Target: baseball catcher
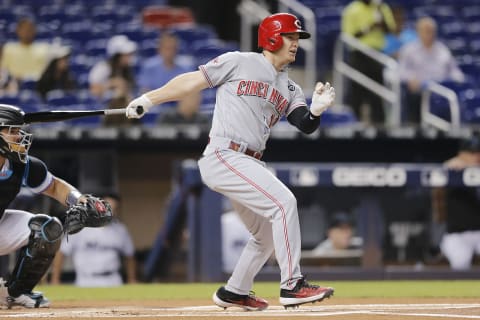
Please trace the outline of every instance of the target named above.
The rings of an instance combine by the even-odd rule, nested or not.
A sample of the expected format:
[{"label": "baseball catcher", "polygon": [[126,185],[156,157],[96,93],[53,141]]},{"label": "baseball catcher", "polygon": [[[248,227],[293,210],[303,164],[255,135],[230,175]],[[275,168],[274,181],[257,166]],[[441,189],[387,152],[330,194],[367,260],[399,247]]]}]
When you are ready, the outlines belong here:
[{"label": "baseball catcher", "polygon": [[[30,308],[49,307],[50,301],[39,292],[32,291],[48,270],[61,242],[62,236],[66,233],[74,233],[79,231],[84,227],[96,227],[103,226],[111,220],[112,216],[111,207],[102,200],[91,195],[83,195],[74,187],[65,181],[53,175],[47,168],[44,162],[35,157],[28,155],[32,140],[32,135],[23,129],[25,113],[19,108],[15,106],[0,104],[0,255],[6,255],[19,250],[18,259],[10,278],[6,283],[0,278],[0,304],[8,307],[19,306]],[[33,193],[46,195],[69,207],[64,216],[56,217],[46,214],[34,214],[23,210],[7,209],[19,193],[21,188],[29,188]]]}]

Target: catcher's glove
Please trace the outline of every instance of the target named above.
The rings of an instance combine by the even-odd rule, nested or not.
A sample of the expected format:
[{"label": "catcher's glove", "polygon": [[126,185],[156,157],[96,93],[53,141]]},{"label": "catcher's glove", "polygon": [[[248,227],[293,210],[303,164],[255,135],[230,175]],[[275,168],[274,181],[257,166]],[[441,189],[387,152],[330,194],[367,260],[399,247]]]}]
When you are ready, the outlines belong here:
[{"label": "catcher's glove", "polygon": [[111,222],[113,215],[110,204],[103,200],[91,195],[87,194],[83,196],[86,200],[77,204],[69,208],[66,214],[64,230],[69,234],[73,234],[78,232],[85,227],[101,227]]}]

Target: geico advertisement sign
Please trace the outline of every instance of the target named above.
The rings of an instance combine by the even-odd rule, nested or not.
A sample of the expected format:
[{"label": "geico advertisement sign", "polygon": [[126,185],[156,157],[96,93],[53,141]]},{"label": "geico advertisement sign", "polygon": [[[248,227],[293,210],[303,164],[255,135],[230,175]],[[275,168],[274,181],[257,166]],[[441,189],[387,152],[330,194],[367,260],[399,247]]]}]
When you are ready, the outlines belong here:
[{"label": "geico advertisement sign", "polygon": [[378,187],[387,186],[394,187],[405,186],[407,179],[407,174],[405,169],[398,167],[384,168],[386,167],[336,167],[333,171],[332,181],[335,186],[371,186]]}]

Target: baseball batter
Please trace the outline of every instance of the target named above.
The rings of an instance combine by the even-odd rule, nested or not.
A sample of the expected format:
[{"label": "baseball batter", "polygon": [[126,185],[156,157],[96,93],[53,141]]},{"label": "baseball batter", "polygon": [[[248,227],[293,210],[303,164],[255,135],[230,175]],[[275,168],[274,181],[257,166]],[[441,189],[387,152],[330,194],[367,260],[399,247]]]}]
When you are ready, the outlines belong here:
[{"label": "baseball batter", "polygon": [[178,99],[191,92],[218,86],[209,142],[198,164],[203,182],[213,190],[221,193],[230,199],[235,209],[252,236],[245,248],[227,284],[216,291],[213,296],[214,303],[223,308],[235,306],[250,310],[262,310],[268,307],[268,302],[251,293],[255,277],[270,256],[274,252],[281,270],[280,303],[286,307],[322,300],[333,295],[333,289],[310,284],[305,281],[299,266],[301,246],[301,238],[296,199],[292,192],[267,169],[261,158],[272,128],[284,115],[292,125],[305,133],[312,133],[319,125],[321,114],[334,103],[335,91],[329,84],[317,83],[309,109],[301,88],[288,77],[288,64],[294,62],[299,45],[299,39],[309,38],[310,34],[303,30],[299,19],[292,14],[280,13],[269,16],[262,21],[258,30],[258,44],[263,53],[228,52],[199,67],[198,71],[179,75],[163,86],[147,93],[132,101],[127,108],[127,117],[132,118],[142,117],[137,112],[138,106],[142,106],[146,112],[151,106]]},{"label": "baseball batter", "polygon": [[[111,212],[108,205],[104,205],[103,201],[90,195],[83,195],[73,186],[51,174],[44,163],[40,159],[27,155],[30,147],[32,135],[22,129],[24,122],[24,113],[20,108],[9,105],[0,104],[0,255],[6,255],[19,250],[18,259],[10,278],[6,283],[0,277],[0,304],[8,307],[21,306],[29,308],[48,307],[51,302],[40,293],[32,291],[47,271],[60,245],[61,239],[64,233],[74,233],[79,231],[85,226],[103,226],[111,220]],[[71,207],[64,216],[58,218],[44,214],[33,214],[29,212],[19,210],[7,209],[19,192],[21,187],[30,188],[34,193],[47,195],[61,203]],[[102,218],[96,220],[92,217],[97,214],[101,214]]]}]

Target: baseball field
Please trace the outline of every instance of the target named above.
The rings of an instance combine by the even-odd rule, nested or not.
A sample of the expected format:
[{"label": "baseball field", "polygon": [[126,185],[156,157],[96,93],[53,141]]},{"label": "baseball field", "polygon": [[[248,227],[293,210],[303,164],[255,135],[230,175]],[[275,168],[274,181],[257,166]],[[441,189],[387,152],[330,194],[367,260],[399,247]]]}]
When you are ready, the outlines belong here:
[{"label": "baseball field", "polygon": [[100,318],[117,319],[258,319],[266,320],[275,319],[353,319],[357,320],[404,319],[480,319],[480,280],[466,280],[458,281],[447,280],[441,281],[347,281],[330,282],[327,284],[336,288],[335,297],[320,303],[306,304],[295,310],[286,310],[278,304],[278,284],[270,282],[257,282],[254,289],[257,295],[266,298],[270,303],[268,310],[257,312],[247,312],[240,309],[231,308],[224,310],[213,305],[210,297],[220,284],[210,283],[168,283],[128,285],[115,288],[79,288],[69,285],[37,287],[53,302],[50,309],[29,309],[17,308],[0,310],[0,319],[34,319],[51,318],[56,320],[67,319],[96,319]]}]

